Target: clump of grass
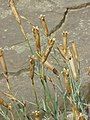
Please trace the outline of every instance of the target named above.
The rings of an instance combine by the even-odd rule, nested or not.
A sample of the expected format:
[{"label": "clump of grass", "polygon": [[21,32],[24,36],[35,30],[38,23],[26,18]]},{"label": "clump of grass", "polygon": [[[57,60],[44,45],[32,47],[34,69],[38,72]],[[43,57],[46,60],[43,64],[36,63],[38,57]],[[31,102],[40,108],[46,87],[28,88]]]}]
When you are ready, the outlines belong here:
[{"label": "clump of grass", "polygon": [[[86,106],[85,101],[82,97],[80,90],[81,85],[80,76],[80,63],[79,56],[76,43],[75,41],[71,43],[71,47],[68,42],[68,37],[69,33],[67,32],[63,32],[62,36],[63,36],[62,44],[58,45],[57,49],[54,46],[56,40],[50,36],[49,35],[49,29],[44,15],[40,15],[40,21],[44,31],[46,39],[47,45],[46,44],[46,49],[43,49],[43,45],[41,43],[40,29],[27,20],[28,19],[23,16],[21,16],[18,12],[14,2],[14,0],[9,0],[9,4],[11,8],[15,18],[19,25],[21,31],[24,37],[27,42],[30,49],[30,57],[29,64],[30,70],[29,68],[30,73],[29,75],[31,80],[32,86],[32,88],[34,92],[36,102],[36,106],[37,106],[35,111],[32,111],[31,116],[28,116],[26,110],[27,105],[25,101],[21,101],[15,97],[10,86],[10,84],[8,76],[7,66],[4,57],[2,49],[0,49],[0,63],[3,69],[4,75],[7,81],[8,92],[3,92],[1,91],[3,95],[4,95],[10,100],[10,104],[6,103],[1,97],[0,100],[0,104],[1,108],[0,109],[0,113],[3,117],[6,120],[15,120],[16,115],[18,116],[18,120],[23,120],[21,119],[28,120],[32,120],[32,119],[36,120],[40,120],[44,119],[46,120],[50,118],[48,117],[53,117],[50,119],[59,120],[68,120],[67,101],[69,102],[71,108],[71,112],[73,116],[73,120],[86,120]],[[36,49],[32,51],[32,48],[28,39],[21,21],[21,17],[22,18],[32,25],[32,32],[34,37],[34,41]],[[62,66],[62,70],[58,69],[52,64],[50,63],[49,56],[51,56],[51,51],[54,50],[53,57],[55,61],[56,59],[57,64],[60,64],[59,59],[56,55],[56,51],[60,54],[63,60],[64,65]],[[35,79],[34,78],[36,74],[37,78],[37,79],[41,81],[42,86],[44,94],[44,98],[42,98],[42,102],[38,100],[38,95],[36,89],[35,83]],[[59,106],[60,102],[59,97],[60,95],[63,101],[63,110],[61,111]],[[54,73],[55,77],[55,83],[53,79],[53,76],[49,76],[46,71]],[[53,87],[53,97],[50,89],[49,82],[50,82]],[[62,88],[62,81],[64,81],[65,89]],[[59,79],[60,85],[56,84]],[[38,69],[36,71],[35,67],[36,68]]]}]

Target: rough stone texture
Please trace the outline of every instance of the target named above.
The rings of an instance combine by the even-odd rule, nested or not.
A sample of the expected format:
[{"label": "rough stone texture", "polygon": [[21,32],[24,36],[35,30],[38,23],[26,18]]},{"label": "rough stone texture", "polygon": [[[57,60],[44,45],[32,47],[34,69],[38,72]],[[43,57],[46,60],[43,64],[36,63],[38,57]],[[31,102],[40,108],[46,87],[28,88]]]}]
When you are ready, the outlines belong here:
[{"label": "rough stone texture", "polygon": [[[83,89],[85,95],[86,92],[86,96],[89,102],[90,102],[90,97],[88,96],[90,92],[90,76],[88,76],[86,70],[90,65],[90,40],[89,42],[90,36],[90,0],[42,0],[16,0],[15,2],[20,14],[28,18],[32,23],[41,27],[40,23],[38,18],[40,14],[42,14],[46,15],[46,17],[50,32],[52,36],[56,37],[56,44],[61,43],[62,39],[61,35],[62,31],[67,31],[70,33],[69,37],[69,41],[75,40],[77,41],[80,55],[81,63],[81,78],[84,82],[84,86],[85,90]],[[28,46],[24,39],[17,23],[14,18],[6,0],[2,0],[0,3],[0,47],[2,47],[4,51],[5,57],[9,72],[10,72],[10,80],[12,84],[13,90],[18,95],[16,96],[21,96],[29,101],[33,101],[34,97],[32,89],[31,90],[31,85],[30,80],[28,76],[29,75],[28,68],[28,63],[29,55],[30,55]],[[34,48],[34,42],[33,37],[31,31],[32,26],[31,26],[23,20],[23,24],[28,37],[30,41],[31,46]],[[40,97],[42,89],[40,84],[37,79],[36,83],[37,87],[37,91]],[[0,87],[4,90],[5,88],[5,81],[1,74]],[[43,41],[45,44],[45,37],[46,36],[42,35]],[[2,74],[2,71],[0,67],[0,71]],[[42,28],[40,32],[43,32]],[[1,93],[0,96],[1,98]]]}]

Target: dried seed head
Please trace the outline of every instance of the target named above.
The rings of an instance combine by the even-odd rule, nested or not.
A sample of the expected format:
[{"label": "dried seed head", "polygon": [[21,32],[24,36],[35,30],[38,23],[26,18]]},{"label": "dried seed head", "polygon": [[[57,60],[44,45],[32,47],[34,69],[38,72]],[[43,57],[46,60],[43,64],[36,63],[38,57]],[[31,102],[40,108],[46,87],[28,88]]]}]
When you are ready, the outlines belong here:
[{"label": "dried seed head", "polygon": [[66,55],[67,51],[67,40],[68,32],[66,31],[67,32],[63,32],[63,42],[64,52]]},{"label": "dried seed head", "polygon": [[45,19],[45,15],[40,15],[40,17],[39,17],[43,28],[45,32],[45,34],[47,37],[49,33],[47,24]]},{"label": "dried seed head", "polygon": [[40,35],[38,26],[34,27],[36,26],[33,26],[32,30],[35,40],[36,48],[37,52],[39,52],[40,54],[41,48],[40,39]]},{"label": "dried seed head", "polygon": [[34,84],[33,77],[34,79],[34,74],[35,66],[35,62],[33,58],[30,58],[30,77],[32,81],[32,84]]}]

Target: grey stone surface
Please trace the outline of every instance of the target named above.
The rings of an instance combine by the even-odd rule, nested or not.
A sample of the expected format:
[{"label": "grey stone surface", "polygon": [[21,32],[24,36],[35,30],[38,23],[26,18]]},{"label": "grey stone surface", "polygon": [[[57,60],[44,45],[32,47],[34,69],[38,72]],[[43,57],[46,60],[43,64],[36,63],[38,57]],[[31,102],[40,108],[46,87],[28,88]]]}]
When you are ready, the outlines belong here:
[{"label": "grey stone surface", "polygon": [[[90,76],[88,76],[86,70],[90,65],[90,40],[89,42],[90,36],[90,0],[42,0],[16,0],[15,2],[20,14],[28,18],[31,22],[40,27],[41,27],[41,25],[38,18],[40,14],[42,14],[46,15],[46,17],[49,28],[50,31],[55,30],[52,34],[52,36],[56,37],[56,45],[62,42],[62,37],[61,35],[63,31],[67,31],[70,33],[69,38],[69,42],[73,41],[74,40],[78,43],[78,47],[80,55],[81,63],[81,78],[84,82],[84,86],[85,90],[83,89],[84,95],[85,93],[88,100],[90,103],[90,96],[88,99],[88,96],[90,92]],[[28,61],[30,53],[29,50],[27,43],[26,43],[17,23],[14,18],[11,11],[7,1],[6,0],[2,0],[0,4],[0,47],[2,47],[4,51],[5,57],[9,72],[10,72],[10,80],[14,92],[17,93],[17,96],[21,96],[25,99],[29,101],[35,101],[33,92],[31,88],[31,82],[28,76],[29,75],[28,68]],[[31,32],[32,26],[31,26],[23,20],[23,24],[31,45],[34,50],[34,42],[33,37]],[[41,92],[42,90],[40,81],[36,80],[37,90],[38,93],[41,99]],[[0,88],[2,88],[2,90],[5,90],[5,79],[0,76]],[[42,35],[42,41],[44,45],[45,43],[45,37],[46,36]],[[66,9],[69,8],[66,14],[65,16],[65,13]],[[0,73],[2,73],[1,66],[0,68]],[[88,2],[89,4],[87,5],[84,4]],[[41,30],[40,28],[41,32],[43,32],[42,28]],[[76,9],[73,9],[73,5],[74,7]]]}]

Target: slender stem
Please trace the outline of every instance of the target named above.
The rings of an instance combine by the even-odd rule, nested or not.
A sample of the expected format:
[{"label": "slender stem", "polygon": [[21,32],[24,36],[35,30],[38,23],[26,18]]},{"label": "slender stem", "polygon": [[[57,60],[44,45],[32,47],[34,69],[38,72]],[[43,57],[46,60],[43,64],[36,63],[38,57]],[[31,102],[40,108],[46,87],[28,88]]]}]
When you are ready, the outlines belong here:
[{"label": "slender stem", "polygon": [[37,107],[38,111],[39,109],[39,104],[37,95],[36,91],[35,86],[36,85],[32,84],[33,89],[36,101]]}]

